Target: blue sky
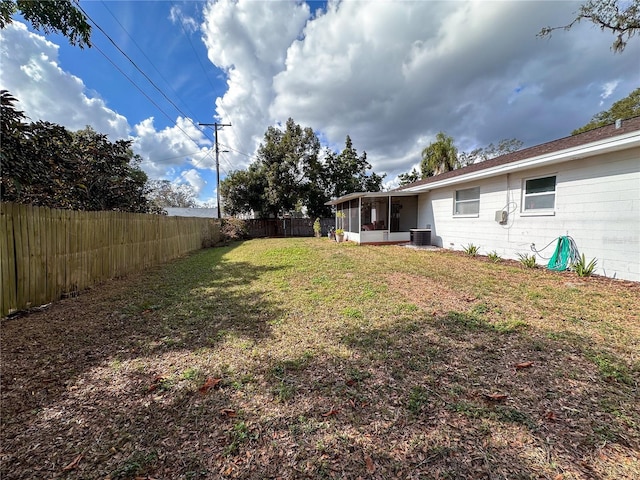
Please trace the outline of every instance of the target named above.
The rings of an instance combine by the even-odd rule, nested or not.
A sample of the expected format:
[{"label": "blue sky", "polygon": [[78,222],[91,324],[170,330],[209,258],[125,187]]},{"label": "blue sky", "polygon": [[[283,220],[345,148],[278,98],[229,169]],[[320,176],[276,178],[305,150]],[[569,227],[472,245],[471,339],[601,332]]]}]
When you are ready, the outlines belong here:
[{"label": "blue sky", "polygon": [[[82,8],[160,89],[154,88],[97,27],[93,29],[92,40],[96,48],[82,49],[70,46],[64,37],[34,32],[18,22],[0,32],[0,87],[11,91],[30,118],[52,121],[76,130],[88,125],[115,138],[132,138],[135,151],[145,158],[142,166],[152,179],[166,179],[194,186],[202,203],[215,203],[215,164],[212,153],[213,130],[199,128],[196,123],[220,121],[234,125],[219,132],[223,147],[221,175],[248,166],[268,126],[285,122],[288,117],[315,130],[327,145],[340,150],[348,133],[359,151],[366,151],[376,173],[386,173],[390,188],[398,174],[409,171],[420,162],[420,152],[441,130],[453,136],[460,150],[468,150],[507,138],[518,138],[528,146],[563,137],[640,85],[640,41],[635,37],[622,55],[610,52],[613,36],[584,22],[569,32],[558,31],[549,39],[535,38],[541,27],[569,23],[579,3],[571,2],[362,1],[323,2],[219,0],[215,1],[81,1]],[[133,80],[135,87],[111,62]]]}]

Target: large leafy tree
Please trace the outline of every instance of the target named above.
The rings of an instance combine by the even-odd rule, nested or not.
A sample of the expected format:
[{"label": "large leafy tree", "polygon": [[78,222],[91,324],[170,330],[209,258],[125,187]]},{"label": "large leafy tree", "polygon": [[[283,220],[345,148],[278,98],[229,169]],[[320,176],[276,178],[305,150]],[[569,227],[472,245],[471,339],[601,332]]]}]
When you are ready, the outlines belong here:
[{"label": "large leafy tree", "polygon": [[584,20],[590,21],[604,31],[608,30],[616,36],[611,48],[615,53],[619,53],[623,52],[628,43],[629,39],[640,32],[640,0],[589,0],[581,5],[574,19],[569,23],[563,26],[555,27],[544,27],[537,35],[541,37],[548,37],[556,30],[560,29],[569,30],[576,24]]},{"label": "large leafy tree", "polygon": [[76,174],[82,179],[84,193],[81,205],[82,209],[93,210],[115,210],[135,212],[147,212],[150,208],[147,198],[147,176],[139,167],[142,158],[134,154],[131,148],[132,141],[118,140],[114,142],[109,141],[107,135],[97,133],[92,128],[88,127],[73,134],[73,146],[77,160]]},{"label": "large leafy tree", "polygon": [[398,174],[399,186],[409,185],[422,179],[493,158],[520,150],[524,143],[517,139],[502,139],[495,145],[491,143],[485,147],[477,148],[469,152],[459,152],[452,137],[440,132],[434,141],[422,151],[421,173],[414,168],[411,172]]},{"label": "large leafy tree", "polygon": [[154,180],[148,182],[148,192],[147,197],[151,203],[159,208],[173,207],[184,208],[192,208],[196,206],[196,194],[192,186],[187,184],[175,184],[167,180]]},{"label": "large leafy tree", "polygon": [[421,171],[421,178],[425,178],[441,174],[459,168],[458,151],[454,143],[454,139],[440,131],[436,136],[435,142],[430,143],[422,152]]},{"label": "large leafy tree", "polygon": [[274,127],[269,127],[265,134],[264,143],[260,145],[257,155],[260,168],[266,177],[267,185],[265,193],[266,209],[271,215],[276,216],[285,212],[293,211],[309,185],[309,172],[315,169],[318,163],[318,156],[320,148],[320,142],[311,128],[303,128],[290,118],[286,121],[285,130]]},{"label": "large leafy tree", "polygon": [[224,213],[233,216],[241,214],[254,212],[257,216],[264,217],[269,215],[265,193],[267,189],[267,183],[266,178],[262,173],[259,165],[255,162],[251,164],[247,170],[239,170],[230,172],[220,183],[220,194],[222,198]]},{"label": "large leafy tree", "polygon": [[0,153],[0,193],[2,200],[58,208],[85,210],[114,210],[134,212],[154,211],[145,197],[147,176],[139,167],[140,158],[133,154],[130,141],[119,140],[115,142],[109,141],[106,135],[100,134],[89,128],[76,132],[70,132],[62,126],[48,122],[27,123],[25,115],[16,108],[16,99],[4,90],[1,94],[2,102],[1,128],[2,142]]},{"label": "large leafy tree", "polygon": [[407,173],[398,174],[399,186],[404,186],[416,182],[421,178],[420,174],[414,166],[411,172]]},{"label": "large leafy tree", "polygon": [[595,114],[587,124],[573,131],[571,135],[574,135],[610,124],[614,123],[618,119],[624,120],[636,116],[640,116],[640,88],[637,88],[626,97],[614,103],[609,110],[603,111]]},{"label": "large leafy tree", "polygon": [[0,0],[0,30],[12,22],[12,16],[17,13],[21,13],[25,20],[29,21],[35,29],[39,29],[47,33],[59,33],[67,37],[70,43],[81,48],[85,46],[90,47],[91,27],[88,23],[86,17],[78,7],[74,6],[72,0]]},{"label": "large leafy tree", "polygon": [[325,166],[329,182],[328,189],[329,196],[335,198],[351,193],[358,192],[372,192],[381,191],[382,187],[382,183],[386,175],[379,175],[374,172],[368,173],[372,168],[371,164],[367,161],[366,151],[359,155],[356,148],[353,145],[351,138],[347,135],[345,141],[345,146],[341,153],[337,154],[331,152],[327,152]]},{"label": "large leafy tree", "polygon": [[457,156],[461,167],[467,166],[476,163],[520,150],[524,144],[523,142],[514,138],[512,139],[505,139],[501,140],[495,145],[492,143],[485,147],[477,148],[469,152],[462,152]]},{"label": "large leafy tree", "polygon": [[267,129],[264,142],[259,148],[257,158],[247,169],[231,172],[221,183],[220,190],[225,212],[231,215],[252,212],[259,216],[277,216],[284,212],[297,211],[304,207],[311,218],[329,216],[332,210],[324,204],[331,198],[359,191],[380,191],[384,177],[369,171],[371,166],[366,159],[366,152],[359,155],[350,138],[346,139],[344,150],[340,154],[327,150],[322,161],[319,157],[320,143],[312,129],[301,127],[289,118],[284,130],[272,126]]}]

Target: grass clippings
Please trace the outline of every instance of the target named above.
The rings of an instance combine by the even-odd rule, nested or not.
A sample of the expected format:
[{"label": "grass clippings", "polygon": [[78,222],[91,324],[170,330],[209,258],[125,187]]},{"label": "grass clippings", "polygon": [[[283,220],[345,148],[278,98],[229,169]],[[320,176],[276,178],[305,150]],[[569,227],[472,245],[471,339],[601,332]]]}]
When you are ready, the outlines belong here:
[{"label": "grass clippings", "polygon": [[2,320],[2,358],[0,478],[7,479],[56,478],[77,479],[348,478],[640,479],[640,318],[640,284],[521,268],[513,262],[492,263],[447,251],[421,251],[396,247],[360,247],[315,238],[254,240],[202,251],[139,275],[113,281],[52,305],[49,309]]}]

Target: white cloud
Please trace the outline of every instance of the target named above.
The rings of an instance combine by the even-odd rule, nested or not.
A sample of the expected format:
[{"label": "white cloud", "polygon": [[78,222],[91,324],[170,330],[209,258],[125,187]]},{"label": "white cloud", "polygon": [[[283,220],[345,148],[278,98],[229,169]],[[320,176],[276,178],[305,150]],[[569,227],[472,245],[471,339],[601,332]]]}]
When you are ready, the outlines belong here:
[{"label": "white cloud", "polygon": [[440,130],[452,135],[463,150],[509,138],[517,138],[530,145],[561,137],[588,121],[599,109],[600,93],[589,86],[607,84],[629,93],[640,81],[640,74],[628,61],[638,55],[638,44],[630,45],[623,55],[613,55],[609,47],[614,38],[584,23],[567,32],[559,31],[550,40],[535,37],[543,26],[561,24],[570,18],[579,3],[565,2],[369,2],[353,1],[329,2],[327,9],[311,19],[305,6],[284,2],[276,3],[220,0],[205,7],[203,29],[210,60],[228,73],[228,90],[217,102],[217,115],[238,125],[240,150],[254,149],[268,126],[289,118],[320,131],[329,144],[341,146],[348,133],[359,150],[366,150],[375,170],[395,176],[419,162],[420,152]]},{"label": "white cloud", "polygon": [[[287,49],[300,33],[310,15],[309,7],[305,3],[283,2],[266,2],[222,0],[208,3],[204,10],[204,20],[202,26],[203,40],[207,48],[210,61],[227,73],[227,92],[216,100],[217,117],[224,123],[232,123],[233,129],[220,131],[220,142],[240,151],[251,154],[255,151],[268,125],[273,124],[273,119],[269,114],[269,107],[274,95],[272,84],[274,76],[284,68]],[[248,158],[230,152],[234,165],[246,165]]]},{"label": "white cloud", "polygon": [[190,185],[194,190],[198,196],[201,194],[207,185],[207,183],[202,177],[198,171],[194,169],[190,169],[182,172],[178,181],[178,183],[185,183]]},{"label": "white cloud", "polygon": [[109,108],[101,98],[87,96],[85,86],[81,79],[62,70],[58,58],[58,46],[47,40],[43,36],[29,32],[23,23],[13,22],[0,31],[0,63],[2,67],[0,74],[0,87],[9,90],[19,101],[18,107],[22,110],[34,121],[41,119],[64,125],[72,130],[78,130],[90,125],[97,131],[108,134],[113,138],[127,138],[129,126],[126,118]]},{"label": "white cloud", "polygon": [[166,176],[172,177],[179,166],[184,165],[185,159],[189,158],[193,168],[206,169],[215,168],[215,161],[211,156],[210,142],[199,128],[197,128],[191,120],[179,117],[173,127],[167,127],[159,131],[154,127],[154,118],[150,117],[137,124],[134,128],[135,136],[132,137],[134,141],[134,150],[142,156],[144,160],[142,164],[143,169],[154,178]]},{"label": "white cloud", "polygon": [[[151,178],[176,178],[187,159],[194,169],[211,169],[215,167],[210,148],[211,142],[191,120],[178,117],[174,126],[157,131],[152,116],[134,126],[132,131],[126,118],[109,108],[101,98],[88,96],[86,87],[81,79],[63,70],[59,65],[58,46],[38,34],[30,33],[24,24],[15,21],[0,32],[0,61],[2,68],[0,75],[0,88],[9,90],[20,102],[16,105],[33,121],[44,120],[60,124],[71,130],[77,130],[89,125],[99,132],[108,134],[113,140],[122,138],[134,140],[133,150],[144,158],[142,167]],[[193,173],[187,177],[196,185],[200,185]]]},{"label": "white cloud", "polygon": [[[325,11],[312,12],[306,3],[221,0],[208,2],[197,20],[210,60],[226,74],[224,92],[215,102],[217,120],[234,125],[219,132],[222,149],[233,150],[220,160],[239,169],[252,160],[233,151],[254,154],[268,126],[284,123],[289,116],[304,126],[312,126],[326,143],[340,150],[348,133],[359,152],[366,150],[376,173],[389,173],[387,181],[419,164],[420,152],[440,130],[452,135],[461,149],[467,150],[506,138],[517,138],[530,145],[567,135],[620,97],[629,94],[640,82],[640,72],[631,60],[640,57],[640,42],[631,42],[623,54],[614,55],[609,49],[614,37],[583,22],[568,32],[557,31],[550,40],[535,37],[542,26],[563,24],[570,19],[579,2],[393,2],[329,1]],[[157,128],[152,117],[131,123],[96,93],[89,92],[82,80],[60,66],[58,46],[17,22],[0,31],[0,84],[20,100],[19,107],[34,120],[45,119],[76,130],[88,125],[115,138],[132,138],[135,151],[144,157],[143,167],[152,178],[182,179],[182,170],[192,170],[207,181],[215,167],[211,143],[199,128],[186,118],[179,117],[173,127]],[[196,21],[174,5],[169,16],[189,31]],[[186,68],[179,77],[185,82],[190,73]]]},{"label": "white cloud", "polygon": [[603,85],[602,86],[602,92],[600,96],[602,100],[599,104],[603,105],[605,100],[608,98],[613,94],[617,87],[620,82],[619,80],[615,80],[613,81],[607,82]]},{"label": "white cloud", "polygon": [[199,26],[197,21],[194,18],[184,14],[182,10],[179,6],[173,5],[170,10],[169,19],[174,23],[178,23],[182,25],[184,29],[188,32],[193,32],[197,31]]}]

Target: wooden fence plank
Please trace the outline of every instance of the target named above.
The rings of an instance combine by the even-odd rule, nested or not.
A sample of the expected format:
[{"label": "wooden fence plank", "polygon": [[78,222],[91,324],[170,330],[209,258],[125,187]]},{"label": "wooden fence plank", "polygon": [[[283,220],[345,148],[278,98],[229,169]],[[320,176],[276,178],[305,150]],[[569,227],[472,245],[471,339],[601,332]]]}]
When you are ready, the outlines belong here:
[{"label": "wooden fence plank", "polygon": [[72,295],[83,289],[111,278],[135,272],[180,256],[209,244],[218,242],[220,238],[220,223],[211,219],[171,217],[117,212],[79,212],[7,203],[1,203],[0,208],[0,253],[2,260],[0,267],[1,292],[0,297],[0,316],[56,300],[65,295]]},{"label": "wooden fence plank", "polygon": [[18,290],[17,289],[18,300],[18,304],[23,305],[29,297],[28,285],[29,269],[28,246],[28,233],[27,218],[25,214],[26,208],[24,205],[17,205],[17,225],[14,226],[14,230],[17,226],[16,238],[15,236],[17,253],[16,256],[16,270]]},{"label": "wooden fence plank", "polygon": [[13,225],[13,204],[0,203],[0,284],[3,287],[0,296],[0,314],[9,313],[14,310],[17,303],[17,297],[16,292],[17,282],[15,268],[14,234]]}]

